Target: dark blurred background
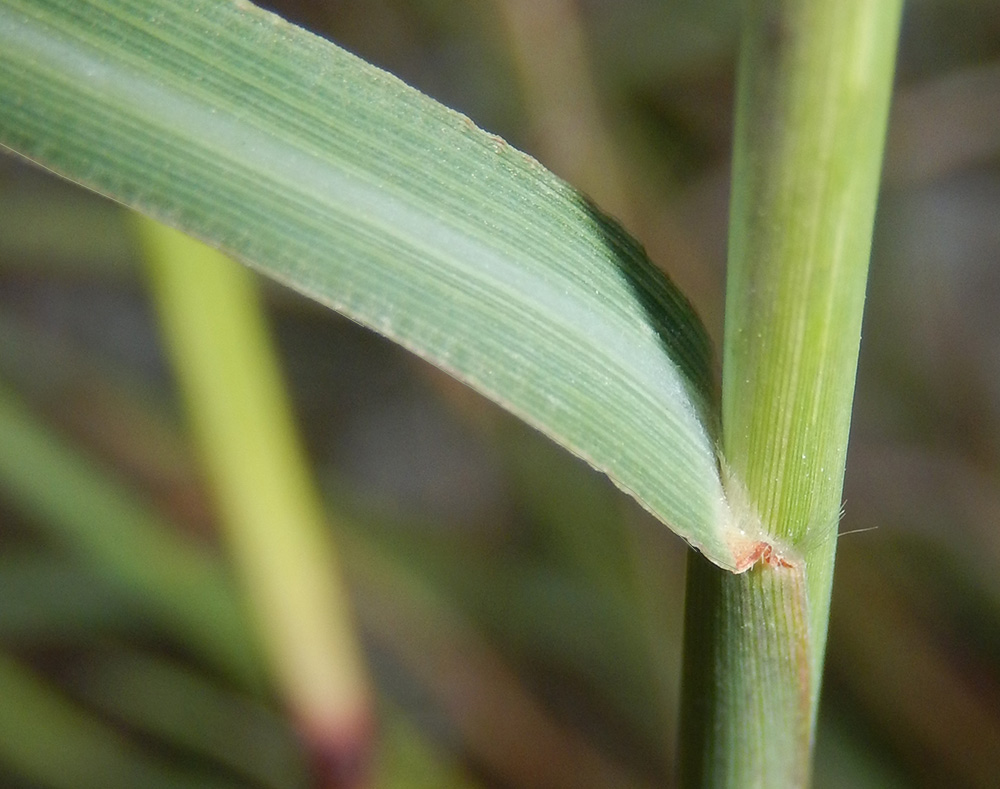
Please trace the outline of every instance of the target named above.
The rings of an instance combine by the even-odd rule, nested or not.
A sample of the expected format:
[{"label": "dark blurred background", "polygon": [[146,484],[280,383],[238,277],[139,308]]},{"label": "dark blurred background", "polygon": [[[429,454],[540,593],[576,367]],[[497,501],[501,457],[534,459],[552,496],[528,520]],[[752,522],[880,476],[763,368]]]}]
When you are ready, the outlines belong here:
[{"label": "dark blurred background", "polygon": [[[363,639],[379,688],[384,720],[379,779],[387,786],[651,786],[671,783],[682,619],[684,546],[601,478],[476,396],[386,342],[288,292],[269,285],[268,302],[303,432],[330,508],[357,525],[342,537]],[[816,757],[817,787],[1000,786],[1000,298],[1000,5],[990,0],[913,0],[906,6],[865,320]],[[541,160],[619,218],[693,301],[716,340],[721,339],[727,198],[738,3],[712,0],[288,0],[269,7],[402,78]],[[186,439],[133,240],[121,209],[5,156],[0,164],[0,376],[46,422],[209,548],[215,544],[213,517]],[[231,685],[144,618],[142,608],[91,565],[54,544],[33,514],[0,492],[0,648],[119,735],[127,747],[198,777],[199,785],[304,786],[298,746],[269,693]],[[258,726],[214,752],[146,722],[140,711],[183,699],[175,730],[214,692],[221,712]],[[0,786],[35,786],[5,764],[0,748]]]}]

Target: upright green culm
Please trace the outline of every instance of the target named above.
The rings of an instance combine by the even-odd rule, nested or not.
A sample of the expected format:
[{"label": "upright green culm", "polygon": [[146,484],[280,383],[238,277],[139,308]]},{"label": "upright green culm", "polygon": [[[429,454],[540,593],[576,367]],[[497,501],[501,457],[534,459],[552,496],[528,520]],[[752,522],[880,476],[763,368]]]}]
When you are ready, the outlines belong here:
[{"label": "upright green culm", "polygon": [[723,365],[723,441],[732,499],[742,499],[772,546],[752,570],[738,576],[719,571],[694,554],[689,561],[681,769],[684,786],[807,786],[826,635],[832,574],[869,255],[901,8],[899,0],[751,0],[745,3],[738,82]]}]

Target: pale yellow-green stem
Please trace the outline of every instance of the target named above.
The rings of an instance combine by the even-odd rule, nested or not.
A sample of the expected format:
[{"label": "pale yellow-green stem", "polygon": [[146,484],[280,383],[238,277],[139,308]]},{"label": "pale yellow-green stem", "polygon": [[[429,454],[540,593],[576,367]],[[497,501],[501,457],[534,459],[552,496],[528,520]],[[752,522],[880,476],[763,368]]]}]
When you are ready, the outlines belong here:
[{"label": "pale yellow-green stem", "polygon": [[[352,615],[332,538],[296,432],[253,275],[219,253],[171,229],[147,220],[136,220],[144,245],[161,321],[229,546],[280,693],[324,771],[340,774],[361,764],[370,745],[370,710],[368,680],[352,625]],[[356,786],[352,779],[329,785]]]}]

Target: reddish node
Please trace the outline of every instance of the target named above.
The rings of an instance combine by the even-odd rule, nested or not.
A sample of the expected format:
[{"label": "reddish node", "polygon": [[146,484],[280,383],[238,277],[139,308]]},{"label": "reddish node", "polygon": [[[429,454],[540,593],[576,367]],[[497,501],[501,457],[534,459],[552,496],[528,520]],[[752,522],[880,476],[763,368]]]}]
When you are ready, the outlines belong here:
[{"label": "reddish node", "polygon": [[794,568],[794,564],[791,563],[775,550],[773,546],[765,541],[760,541],[755,543],[753,549],[739,560],[736,566],[736,571],[740,573],[750,568],[760,561],[772,567]]}]

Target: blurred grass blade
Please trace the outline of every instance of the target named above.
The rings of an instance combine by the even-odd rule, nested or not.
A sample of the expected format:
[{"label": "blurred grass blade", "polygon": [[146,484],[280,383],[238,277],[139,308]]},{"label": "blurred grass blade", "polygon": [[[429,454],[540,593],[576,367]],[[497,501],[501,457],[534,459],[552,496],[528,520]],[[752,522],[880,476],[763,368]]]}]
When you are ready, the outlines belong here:
[{"label": "blurred grass blade", "polygon": [[481,785],[468,774],[468,768],[463,766],[455,756],[438,747],[394,705],[386,703],[379,710],[380,728],[380,743],[376,776],[372,784],[378,787],[405,787],[409,789],[475,789]]},{"label": "blurred grass blade", "polygon": [[450,728],[462,738],[465,749],[473,754],[472,763],[479,764],[502,785],[528,789],[629,787],[645,789],[649,784],[592,742],[590,737],[554,715],[526,685],[512,667],[463,614],[401,561],[373,547],[349,528],[341,534],[341,543],[357,597],[361,618],[377,652],[396,662],[420,687],[420,697],[447,716]]},{"label": "blurred grass blade", "polygon": [[133,595],[126,595],[107,578],[63,557],[31,548],[14,548],[6,544],[0,555],[0,588],[3,592],[3,602],[0,606],[0,642],[9,647],[30,648],[73,645],[80,642],[135,633],[166,635],[164,631],[158,632],[154,607],[144,604]]},{"label": "blurred grass blade", "polygon": [[71,691],[96,710],[122,722],[132,730],[163,743],[181,753],[196,754],[219,772],[228,769],[254,787],[277,789],[303,789],[310,785],[306,760],[291,725],[255,699],[236,693],[181,664],[165,658],[129,649],[96,649],[71,670]]},{"label": "blurred grass blade", "polygon": [[79,183],[175,225],[400,343],[479,390],[597,467],[716,563],[731,570],[742,567],[753,542],[731,527],[717,468],[711,353],[705,333],[688,303],[651,264],[639,246],[584,197],[499,139],[352,55],[247,3],[156,0],[139,4],[122,0],[4,0],[0,8],[0,143]]},{"label": "blurred grass blade", "polygon": [[0,492],[23,512],[33,517],[30,523],[59,545],[73,552],[148,609],[160,624],[230,677],[248,687],[258,687],[261,679],[259,655],[229,578],[214,559],[177,533],[126,486],[117,482],[42,424],[15,396],[0,386],[0,434],[3,438],[3,450],[0,454]]},{"label": "blurred grass blade", "polygon": [[6,655],[0,654],[0,766],[32,781],[32,785],[62,789],[107,789],[141,787],[152,789],[179,789],[183,787],[203,787],[207,789],[231,789],[236,783],[180,769],[160,757],[154,757],[126,740],[117,732],[73,703],[32,671]]}]

